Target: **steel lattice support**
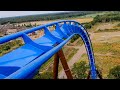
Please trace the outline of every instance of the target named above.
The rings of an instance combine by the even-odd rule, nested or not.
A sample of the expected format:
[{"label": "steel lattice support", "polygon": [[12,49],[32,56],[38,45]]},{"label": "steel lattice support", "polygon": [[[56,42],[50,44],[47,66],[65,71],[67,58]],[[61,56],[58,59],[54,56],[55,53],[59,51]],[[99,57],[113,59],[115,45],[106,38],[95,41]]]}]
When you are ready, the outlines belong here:
[{"label": "steel lattice support", "polygon": [[56,79],[58,78],[58,71],[59,61],[59,57],[57,53],[56,53],[54,57],[54,62],[53,69],[54,75],[53,73],[53,78]]}]

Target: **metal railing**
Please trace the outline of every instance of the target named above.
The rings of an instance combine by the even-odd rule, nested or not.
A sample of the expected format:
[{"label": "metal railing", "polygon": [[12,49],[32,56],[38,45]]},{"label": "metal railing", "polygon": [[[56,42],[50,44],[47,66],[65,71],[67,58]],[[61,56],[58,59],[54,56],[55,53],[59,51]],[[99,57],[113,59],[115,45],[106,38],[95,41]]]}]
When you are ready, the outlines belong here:
[{"label": "metal railing", "polygon": [[[21,79],[34,77],[32,76],[35,75],[30,73],[33,72],[34,72],[38,70],[41,66],[43,64],[56,53],[76,34],[80,34],[79,35],[82,39],[84,42],[87,52],[89,60],[90,67],[91,73],[91,77],[92,79],[96,79],[96,71],[95,62],[94,55],[92,47],[91,41],[89,37],[88,33],[84,27],[79,23],[77,21],[69,20],[63,20],[55,22],[54,22],[40,26],[35,27],[25,30],[18,32],[14,34],[9,35],[2,37],[0,37],[0,44],[2,44],[11,40],[15,39],[19,37],[21,37],[27,42],[25,37],[29,37],[25,35],[36,31],[42,29],[46,32],[45,35],[48,31],[50,34],[50,31],[46,28],[53,25],[56,25],[56,29],[59,28],[60,28],[59,23],[61,23],[69,25],[68,27],[69,29],[67,32],[71,35],[67,35],[70,36],[61,42],[56,46],[48,51],[47,51],[42,55],[34,60],[32,62],[21,68],[12,74],[6,77],[5,79]],[[70,27],[73,26],[75,27],[74,30]],[[34,45],[37,46],[38,48],[38,45]],[[74,24],[71,24],[72,23]]]}]

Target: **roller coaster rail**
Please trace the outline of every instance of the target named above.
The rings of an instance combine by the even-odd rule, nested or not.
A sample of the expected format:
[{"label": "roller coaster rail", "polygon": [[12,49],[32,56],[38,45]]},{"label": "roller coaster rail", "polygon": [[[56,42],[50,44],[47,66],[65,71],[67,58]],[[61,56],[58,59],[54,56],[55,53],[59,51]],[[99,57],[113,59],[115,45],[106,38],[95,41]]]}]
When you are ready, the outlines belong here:
[{"label": "roller coaster rail", "polygon": [[[29,79],[33,78],[36,73],[44,63],[48,61],[53,55],[58,55],[61,60],[64,55],[63,54],[62,52],[60,55],[59,51],[63,49],[62,48],[74,35],[78,34],[82,39],[85,45],[89,61],[90,68],[90,72],[89,75],[91,78],[92,79],[96,79],[97,77],[97,70],[95,64],[95,60],[93,51],[92,46],[92,44],[87,31],[84,27],[84,26],[79,23],[79,22],[71,20],[61,20],[59,21],[58,21],[47,24],[40,26],[35,27],[25,30],[18,32],[14,34],[8,35],[0,38],[0,44],[3,44],[12,40],[16,39],[20,37],[23,39],[25,44],[22,46],[0,57],[0,78],[3,79]],[[41,37],[35,40],[32,40],[27,34],[43,29],[44,31],[44,35]],[[53,31],[51,31],[47,28],[50,26],[53,26],[54,24],[56,27],[57,28]],[[66,62],[62,64],[65,65],[66,67]],[[56,70],[55,68],[59,67],[58,66],[53,68]],[[57,73],[55,76],[56,79],[57,75]],[[70,74],[70,71],[67,73]],[[61,56],[62,54],[63,56]],[[54,73],[56,73],[55,71]],[[69,70],[69,67],[68,68]]]}]

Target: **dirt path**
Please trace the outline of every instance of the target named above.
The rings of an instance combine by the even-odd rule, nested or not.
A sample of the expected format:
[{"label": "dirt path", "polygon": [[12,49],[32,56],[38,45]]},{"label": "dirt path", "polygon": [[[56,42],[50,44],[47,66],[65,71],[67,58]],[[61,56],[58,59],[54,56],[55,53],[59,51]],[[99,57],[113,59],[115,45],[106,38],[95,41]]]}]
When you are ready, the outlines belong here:
[{"label": "dirt path", "polygon": [[[84,44],[81,46],[64,46],[67,47],[73,47],[77,49],[79,49],[75,55],[71,58],[72,59],[68,61],[68,65],[70,69],[71,69],[74,63],[78,62],[81,56],[86,53],[86,50]],[[66,75],[63,69],[59,72],[59,74],[58,78],[61,79],[67,79]],[[90,35],[90,39],[92,39],[94,34],[93,33],[89,33],[92,35]]]},{"label": "dirt path", "polygon": [[[119,38],[117,37],[120,37],[120,31],[112,32],[104,32],[94,33],[94,31],[96,31],[100,29],[102,30],[107,29],[114,29],[114,27],[120,22],[117,22],[113,23],[102,23],[101,25],[101,23],[95,26],[91,29],[89,33],[90,35],[91,42],[93,43],[100,42],[98,43],[102,42],[100,43],[104,42],[108,42],[109,39],[109,44],[111,42],[115,42],[116,40],[119,41]],[[81,56],[86,53],[86,50],[84,45],[80,46],[75,46],[77,41],[79,40],[77,40],[71,45],[73,46],[65,46],[68,47],[73,47],[79,49],[75,55],[71,58],[72,59],[68,61],[68,64],[70,68],[71,69],[74,63],[78,62],[79,59],[80,61]],[[59,74],[58,78],[61,79],[66,79],[67,78],[65,73],[64,70],[61,70],[59,73]],[[103,54],[95,53],[95,55],[106,56],[107,55],[108,56],[112,56],[111,53],[108,53],[104,55]]]},{"label": "dirt path", "polygon": [[[78,62],[78,61],[82,55],[82,54],[86,53],[85,46],[83,44],[81,47],[77,46],[70,46],[68,47],[73,47],[79,49],[77,52],[68,63],[68,65],[70,68],[71,69],[73,64],[77,62]],[[64,70],[62,69],[59,73],[59,77],[57,78],[62,79],[63,77],[66,78],[66,76]]]}]

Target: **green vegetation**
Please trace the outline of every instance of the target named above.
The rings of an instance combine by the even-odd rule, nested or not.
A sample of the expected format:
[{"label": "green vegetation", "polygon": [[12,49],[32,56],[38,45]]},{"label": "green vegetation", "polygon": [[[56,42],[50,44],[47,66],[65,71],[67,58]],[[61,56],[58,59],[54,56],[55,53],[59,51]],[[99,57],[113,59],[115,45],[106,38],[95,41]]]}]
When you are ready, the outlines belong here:
[{"label": "green vegetation", "polygon": [[86,79],[88,75],[89,66],[87,65],[85,61],[82,61],[74,64],[72,69],[73,77],[76,79]]},{"label": "green vegetation", "polygon": [[[119,49],[120,43],[119,42],[107,43],[109,42],[106,42],[102,43],[93,43],[92,46],[93,44],[93,48],[95,59],[96,65],[98,66],[102,73],[103,78],[108,78],[109,70],[115,66],[118,65],[120,65],[120,55],[119,57],[120,53],[120,47]],[[80,61],[85,61],[88,65],[89,61],[88,63],[88,58],[87,54],[83,54],[81,58],[80,57]],[[109,78],[111,78],[110,76]]]},{"label": "green vegetation", "polygon": [[66,47],[63,47],[63,51],[65,56],[68,62],[72,57],[73,57],[73,55],[77,53],[78,49]]},{"label": "green vegetation", "polygon": [[36,24],[36,22],[33,26],[31,23],[27,25],[25,24],[23,24],[21,25],[29,28],[38,26]]},{"label": "green vegetation", "polygon": [[119,59],[120,57],[115,56],[113,55],[114,56],[109,55],[105,55],[101,54],[103,55],[97,54],[95,55],[96,65],[98,65],[101,70],[102,70],[102,74],[103,78],[109,78],[107,77],[109,73],[109,71],[110,69],[117,65],[120,65]]},{"label": "green vegetation", "polygon": [[82,16],[88,14],[96,13],[98,11],[94,12],[96,11],[77,11],[75,12],[74,10],[73,12],[69,12],[57,13],[47,14],[33,15],[26,16],[12,17],[4,18],[0,18],[0,24],[5,24],[9,22],[12,23],[18,23],[25,22],[36,21],[51,20],[59,19],[70,18],[77,17],[78,16]]},{"label": "green vegetation", "polygon": [[91,22],[87,23],[83,23],[84,27],[88,29],[90,29],[92,26]]},{"label": "green vegetation", "polygon": [[[42,65],[39,71],[34,77],[34,79],[53,79],[53,66],[54,56],[50,58],[47,62]],[[63,46],[63,51],[65,55],[66,60],[69,61],[77,51],[79,49],[71,48],[64,48]],[[62,65],[60,62],[59,65],[58,71],[62,70]],[[43,72],[41,73],[39,75],[39,72]],[[70,50],[70,51],[69,52],[69,50]],[[51,65],[51,66],[50,67],[50,65]]]},{"label": "green vegetation", "polygon": [[94,19],[93,23],[100,22],[107,22],[116,21],[120,21],[120,12],[112,12],[112,13],[101,15],[97,15]]},{"label": "green vegetation", "polygon": [[[67,62],[77,53],[78,49],[72,48],[63,47],[63,51],[66,59],[67,61]],[[61,71],[62,69],[63,68],[61,62],[58,69],[58,71]]]},{"label": "green vegetation", "polygon": [[82,39],[80,37],[80,39],[76,44],[76,46],[80,46],[84,44],[82,43],[84,43]]},{"label": "green vegetation", "polygon": [[109,71],[109,73],[108,78],[113,79],[120,79],[120,65],[116,66]]},{"label": "green vegetation", "polygon": [[15,41],[11,41],[4,44],[0,45],[0,56],[1,56],[19,47],[23,45],[21,41],[22,40],[13,40]]},{"label": "green vegetation", "polygon": [[[100,42],[94,42],[92,43],[95,59],[96,64],[98,69],[101,74],[102,71],[102,74],[103,78],[116,79],[120,79],[120,66],[116,66],[119,65],[120,65],[120,50],[119,46],[120,46],[119,36],[114,37],[108,38],[106,36],[105,40],[101,40]],[[110,13],[102,15],[98,15],[94,18],[92,22],[88,23],[83,23],[84,26],[88,29],[94,30],[93,29],[95,28],[92,28],[93,26],[97,24],[97,25],[102,23],[106,23],[120,21],[120,13],[118,12],[110,12]],[[116,26],[110,29],[103,29],[105,30],[98,29],[98,31],[95,31],[95,33],[102,32],[100,33],[105,32],[111,32],[120,31],[119,26],[120,28],[120,24],[119,22]],[[88,64],[89,62],[87,54],[83,54],[81,58],[80,57],[80,61],[84,61]],[[96,34],[96,36],[100,36],[99,35]],[[84,70],[83,72],[86,74]],[[83,77],[84,79],[84,74]],[[102,37],[98,37],[100,38]],[[76,69],[77,71],[77,68]]]},{"label": "green vegetation", "polygon": [[[120,77],[120,66],[116,66],[119,65],[120,65],[120,47],[119,35],[118,37],[114,38],[116,37],[109,38],[105,41],[106,40],[103,40],[99,42],[93,42],[92,44],[95,57],[95,60],[97,67],[102,73],[103,78],[108,78],[119,79]],[[89,62],[87,54],[83,54],[81,58],[80,57],[80,62],[74,64],[72,70],[73,74],[75,79],[84,79],[87,77],[89,68],[88,64]],[[88,23],[84,23],[83,25],[88,29],[92,28],[95,25],[100,23],[100,24],[104,22],[105,23],[107,22],[120,21],[120,13],[118,12],[112,12],[107,14],[101,15],[96,15],[92,22]],[[51,65],[53,62],[53,56],[52,58],[48,60],[45,64],[43,64],[39,71],[43,73],[38,74],[33,78],[37,79],[53,79],[53,72],[52,70],[53,66]],[[16,42],[14,43],[10,42],[0,46],[0,56],[1,56],[6,53],[9,52],[14,49],[22,45],[20,42]],[[50,15],[46,16],[45,16],[38,18],[33,18],[35,19],[28,17],[25,21],[47,20],[58,19],[62,18],[66,18],[67,16],[59,17],[59,15],[56,15],[56,17],[53,17],[52,14],[49,18],[48,16]],[[63,48],[64,53],[67,60],[68,61],[70,60],[77,51],[77,49],[73,48],[65,48],[67,47]],[[95,35],[98,32],[110,32],[119,31],[120,29],[118,28],[113,28],[111,29],[103,29],[105,30],[97,29],[99,30],[94,32],[96,32]],[[75,35],[71,40],[70,43],[75,43],[73,42],[79,38],[79,35]],[[82,45],[83,43],[82,39],[75,44],[78,45]],[[62,65],[60,63],[59,70],[59,72],[62,68]],[[21,19],[16,22],[22,22],[23,22],[22,19],[20,18],[18,19]],[[7,20],[4,22],[0,21],[1,24],[3,24],[7,22]],[[78,16],[76,15],[72,15],[74,16],[69,16],[70,18]],[[11,22],[11,23],[15,23],[16,21],[17,19],[12,21]],[[119,25],[118,23],[116,27],[118,27],[120,26],[120,22]],[[29,27],[31,27],[31,25],[26,26]],[[48,18],[44,18],[47,17],[48,17]],[[42,18],[44,19],[39,19]],[[47,68],[49,69],[46,69]]]},{"label": "green vegetation", "polygon": [[78,49],[73,48],[67,59],[68,62],[76,53],[77,53]]},{"label": "green vegetation", "polygon": [[[77,39],[78,41],[76,42],[76,44],[75,44],[76,46],[80,46],[83,45],[84,42],[83,41],[82,38],[78,34],[73,36],[73,37],[71,38],[70,43],[74,43]],[[90,37],[90,34],[89,34]],[[79,39],[79,40],[78,40]]]},{"label": "green vegetation", "polygon": [[[34,77],[34,79],[53,79],[53,72],[51,68],[50,69],[50,64],[53,64],[54,59],[53,61],[54,57],[53,55],[49,60],[42,65],[37,73]],[[41,72],[41,73],[40,74],[40,72]]]},{"label": "green vegetation", "polygon": [[30,28],[33,27],[31,23],[28,25],[25,26],[28,27]]},{"label": "green vegetation", "polygon": [[83,23],[85,27],[86,28],[88,29],[93,28],[91,27],[97,23],[101,23],[105,22],[103,23],[107,22],[120,21],[120,12],[116,11],[108,13],[102,15],[98,15],[94,17],[93,21],[92,21],[88,23]]},{"label": "green vegetation", "polygon": [[102,15],[110,13],[110,11],[108,12],[109,11],[105,11],[101,12],[97,12],[92,14],[88,14],[80,17],[83,17],[81,18],[92,17],[93,18],[97,16],[98,15]]},{"label": "green vegetation", "polygon": [[72,43],[80,37],[78,34],[76,35],[75,35],[71,38],[70,42]]},{"label": "green vegetation", "polygon": [[[81,60],[83,61],[80,61],[74,64],[72,68],[72,73],[74,78],[77,79],[87,79],[88,73],[90,71],[90,67],[88,63],[88,62]],[[96,68],[100,74],[101,75],[102,75],[102,71],[98,65],[96,65]],[[85,55],[84,53],[83,57],[87,56]]]}]

